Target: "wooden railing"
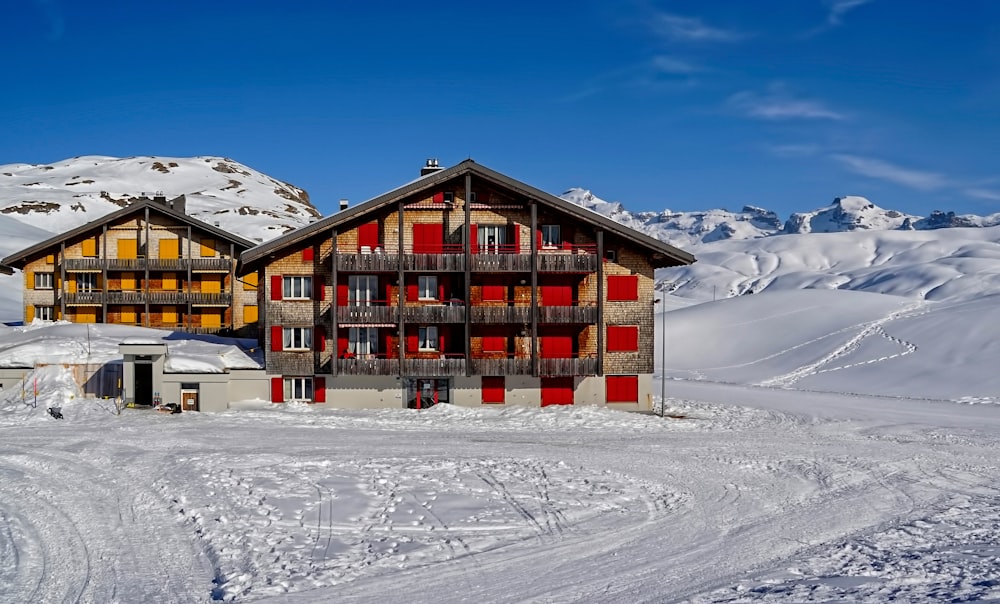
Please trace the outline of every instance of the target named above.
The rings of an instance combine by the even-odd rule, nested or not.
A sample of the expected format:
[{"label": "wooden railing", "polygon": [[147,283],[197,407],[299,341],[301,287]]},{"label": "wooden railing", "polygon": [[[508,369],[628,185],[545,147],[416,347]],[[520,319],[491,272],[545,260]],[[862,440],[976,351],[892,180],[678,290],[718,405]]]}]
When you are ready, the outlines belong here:
[{"label": "wooden railing", "polygon": [[426,323],[460,323],[465,321],[466,309],[463,305],[427,305],[423,306],[404,306],[403,311],[403,318],[405,322]]},{"label": "wooden railing", "polygon": [[112,290],[109,291],[75,292],[63,294],[68,305],[122,304],[131,305],[145,304],[148,300],[149,304],[184,304],[189,303],[206,306],[229,306],[232,302],[232,296],[228,293],[208,293],[173,291],[154,291],[146,292],[139,290],[130,290],[126,291]]},{"label": "wooden railing", "polygon": [[398,308],[395,306],[338,306],[336,309],[336,321],[339,323],[398,323]]},{"label": "wooden railing", "polygon": [[482,306],[476,305],[470,307],[471,317],[471,321],[477,323],[488,323],[507,324],[514,323],[523,324],[530,323],[531,319],[531,306]]},{"label": "wooden railing", "polygon": [[489,359],[478,359],[474,358],[470,360],[470,368],[472,373],[478,375],[491,375],[495,376],[504,375],[532,375],[532,362],[530,358],[511,358]]},{"label": "wooden railing", "polygon": [[582,306],[538,306],[538,319],[540,323],[544,323],[593,324],[597,322],[598,316],[597,307],[592,305],[586,305]]},{"label": "wooden railing", "polygon": [[336,369],[338,374],[343,375],[399,375],[399,360],[392,358],[342,358],[336,360]]},{"label": "wooden railing", "polygon": [[542,250],[537,257],[537,270],[540,272],[571,272],[584,273],[595,272],[597,269],[597,255],[588,253],[548,253]]},{"label": "wooden railing", "polygon": [[411,376],[449,376],[464,375],[466,372],[466,360],[464,356],[460,357],[445,356],[439,359],[404,359],[403,364],[404,375]]},{"label": "wooden railing", "polygon": [[597,362],[596,358],[542,358],[539,362],[539,375],[544,376],[596,375],[597,370]]},{"label": "wooden railing", "polygon": [[72,258],[70,259],[66,259],[63,263],[68,271],[100,271],[104,269],[100,258]]},{"label": "wooden railing", "polygon": [[356,253],[337,253],[337,268],[339,271],[352,272],[393,272],[398,271],[399,258],[398,254],[376,253],[354,254]]},{"label": "wooden railing", "polygon": [[405,270],[414,271],[465,271],[465,257],[464,253],[440,253],[436,254],[426,253],[417,253],[413,254],[404,254],[403,261]]},{"label": "wooden railing", "polygon": [[478,253],[471,256],[471,270],[482,272],[527,272],[531,270],[531,258],[530,254],[506,254]]},{"label": "wooden railing", "polygon": [[112,271],[137,271],[149,269],[155,271],[185,271],[189,266],[193,271],[212,272],[229,272],[232,267],[232,261],[225,258],[193,258],[189,259],[131,258],[73,258],[63,261],[67,271],[98,271],[106,269]]}]

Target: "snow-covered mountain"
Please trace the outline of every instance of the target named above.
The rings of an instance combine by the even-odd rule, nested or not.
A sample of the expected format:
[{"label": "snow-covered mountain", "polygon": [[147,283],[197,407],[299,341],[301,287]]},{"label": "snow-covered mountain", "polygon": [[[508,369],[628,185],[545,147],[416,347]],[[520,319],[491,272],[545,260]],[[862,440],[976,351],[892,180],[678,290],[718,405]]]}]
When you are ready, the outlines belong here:
[{"label": "snow-covered mountain", "polygon": [[187,211],[191,216],[253,240],[266,241],[293,229],[307,224],[320,216],[305,191],[293,185],[279,181],[228,158],[205,156],[188,158],[80,156],[51,164],[16,164],[0,165],[0,215],[44,229],[51,235],[77,227],[123,207],[136,198],[157,193],[170,198],[183,194],[187,200]]}]

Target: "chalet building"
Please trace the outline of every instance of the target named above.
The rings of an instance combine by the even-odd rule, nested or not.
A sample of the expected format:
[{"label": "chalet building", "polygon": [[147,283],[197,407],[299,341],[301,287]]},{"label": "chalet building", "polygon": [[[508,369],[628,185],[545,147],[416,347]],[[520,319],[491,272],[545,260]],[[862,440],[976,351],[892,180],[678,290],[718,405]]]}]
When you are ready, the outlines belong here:
[{"label": "chalet building", "polygon": [[253,275],[239,281],[234,273],[239,254],[256,244],[186,215],[184,196],[169,200],[164,197],[142,198],[122,209],[9,256],[0,263],[24,271],[24,321],[61,319],[81,323],[115,323],[198,333],[214,333],[224,330],[237,330],[257,323],[257,291]]},{"label": "chalet building", "polygon": [[651,409],[654,339],[654,268],[694,263],[694,256],[469,160],[445,170],[430,160],[417,180],[242,253],[238,274],[259,277],[258,304],[262,311],[260,336],[274,402],[300,400],[352,408],[393,407],[423,408],[443,401],[466,406],[511,405],[598,404],[636,410]]}]

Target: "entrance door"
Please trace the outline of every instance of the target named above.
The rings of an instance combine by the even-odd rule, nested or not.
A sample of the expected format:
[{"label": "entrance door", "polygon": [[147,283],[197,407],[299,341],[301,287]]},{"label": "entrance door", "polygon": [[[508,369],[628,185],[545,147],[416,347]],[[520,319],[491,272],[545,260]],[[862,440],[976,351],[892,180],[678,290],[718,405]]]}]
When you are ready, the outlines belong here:
[{"label": "entrance door", "polygon": [[198,390],[181,390],[181,402],[183,411],[199,411],[198,400]]},{"label": "entrance door", "polygon": [[134,390],[134,402],[136,406],[152,406],[153,402],[153,367],[152,363],[134,363],[134,380],[133,384]]},{"label": "entrance door", "polygon": [[413,409],[425,409],[440,403],[449,403],[449,380],[438,378],[409,378],[407,382],[407,407]]}]

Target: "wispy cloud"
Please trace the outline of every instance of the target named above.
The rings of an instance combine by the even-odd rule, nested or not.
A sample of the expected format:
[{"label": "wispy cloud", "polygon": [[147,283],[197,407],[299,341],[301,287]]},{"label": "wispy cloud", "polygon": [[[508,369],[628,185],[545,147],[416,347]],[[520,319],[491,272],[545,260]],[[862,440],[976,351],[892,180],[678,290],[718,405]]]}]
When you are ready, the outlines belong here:
[{"label": "wispy cloud", "polygon": [[938,173],[902,167],[880,159],[846,154],[835,154],[831,157],[853,172],[866,176],[900,185],[909,188],[922,191],[929,191],[942,188],[950,184],[946,177]]},{"label": "wispy cloud", "polygon": [[827,23],[831,26],[835,27],[843,24],[843,16],[848,12],[854,9],[870,2],[872,0],[832,0],[827,2],[829,9]]},{"label": "wispy cloud", "polygon": [[749,91],[743,91],[730,97],[728,101],[729,105],[749,117],[768,120],[800,120],[804,119],[833,120],[841,120],[848,119],[846,115],[829,108],[820,101],[812,100],[798,99],[782,94],[772,94],[762,95]]},{"label": "wispy cloud", "polygon": [[654,14],[649,24],[655,33],[675,41],[702,42],[735,42],[746,38],[747,34],[739,31],[711,26],[703,22],[700,18],[682,16],[663,12]]},{"label": "wispy cloud", "polygon": [[601,74],[593,78],[581,90],[557,99],[561,102],[575,102],[610,91],[624,89],[659,90],[663,91],[689,89],[697,84],[694,78],[698,74],[710,71],[710,69],[702,65],[679,57],[666,55],[657,55],[648,60]]},{"label": "wispy cloud", "polygon": [[660,55],[653,57],[649,63],[649,67],[654,71],[658,73],[677,75],[686,75],[705,71],[705,68],[695,63],[676,57]]},{"label": "wispy cloud", "polygon": [[820,153],[821,148],[818,144],[806,143],[797,144],[793,143],[791,144],[766,144],[764,147],[766,151],[778,157],[790,158],[799,157],[807,157],[814,156]]},{"label": "wispy cloud", "polygon": [[1000,192],[979,188],[967,188],[962,191],[966,196],[987,201],[1000,201]]}]

